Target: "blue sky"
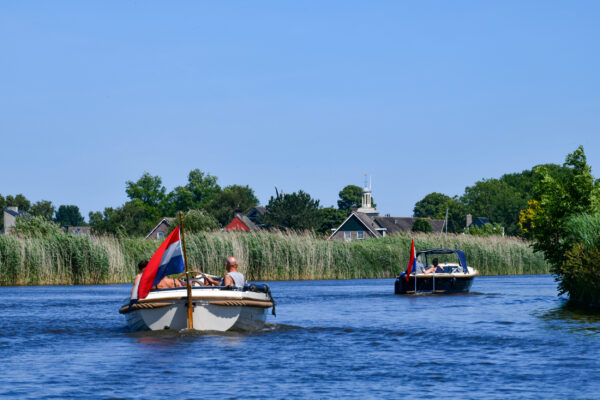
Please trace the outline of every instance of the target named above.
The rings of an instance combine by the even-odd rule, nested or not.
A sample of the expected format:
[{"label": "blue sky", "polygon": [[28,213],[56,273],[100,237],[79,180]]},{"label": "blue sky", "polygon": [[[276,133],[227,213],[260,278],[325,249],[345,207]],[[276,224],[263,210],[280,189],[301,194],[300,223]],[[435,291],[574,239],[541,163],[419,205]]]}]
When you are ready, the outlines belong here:
[{"label": "blue sky", "polygon": [[220,185],[247,184],[254,189],[264,205],[277,187],[289,193],[303,188],[325,206],[336,205],[338,192],[347,184],[362,185],[364,172],[372,176],[374,197],[380,212],[409,217],[416,202],[432,191],[458,196],[475,181],[525,169],[541,163],[562,163],[566,155],[582,143],[596,177],[600,168],[600,3],[595,1],[374,1],[239,1],[202,2],[196,1],[5,1],[0,4],[0,130],[2,141],[0,195],[22,193],[33,201],[47,199],[56,204],[77,204],[84,214],[126,202],[125,181],[138,179],[145,171],[161,177],[168,190],[186,183],[188,172],[195,167],[218,177]]}]

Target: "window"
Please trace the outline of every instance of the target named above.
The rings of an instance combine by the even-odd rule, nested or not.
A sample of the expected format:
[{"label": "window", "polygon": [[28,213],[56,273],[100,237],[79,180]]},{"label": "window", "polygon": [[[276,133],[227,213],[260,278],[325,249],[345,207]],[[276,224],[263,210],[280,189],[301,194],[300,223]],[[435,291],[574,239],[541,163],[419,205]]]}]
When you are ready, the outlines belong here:
[{"label": "window", "polygon": [[157,232],[157,238],[159,239],[163,239],[164,237],[164,232],[159,232],[161,231]]},{"label": "window", "polygon": [[364,239],[364,232],[362,231],[358,231],[357,234],[358,239]]},{"label": "window", "polygon": [[351,232],[347,231],[345,231],[344,234],[344,241],[350,241],[351,239]]}]

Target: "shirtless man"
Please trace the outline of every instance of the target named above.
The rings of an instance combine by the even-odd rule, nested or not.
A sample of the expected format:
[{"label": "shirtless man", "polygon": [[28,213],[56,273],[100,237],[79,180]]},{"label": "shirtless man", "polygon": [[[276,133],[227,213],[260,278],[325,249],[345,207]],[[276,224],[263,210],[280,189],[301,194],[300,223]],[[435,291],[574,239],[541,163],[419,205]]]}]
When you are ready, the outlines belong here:
[{"label": "shirtless man", "polygon": [[[242,273],[238,272],[238,263],[235,257],[228,257],[226,260],[226,268],[227,272],[225,275],[223,282],[223,286],[233,286],[242,288],[245,283],[244,277]],[[207,283],[207,286],[219,286],[220,282],[206,275],[203,275]]]},{"label": "shirtless man", "polygon": [[171,288],[184,286],[182,282],[180,280],[176,279],[168,278],[166,275],[158,284],[156,287],[159,289]]}]

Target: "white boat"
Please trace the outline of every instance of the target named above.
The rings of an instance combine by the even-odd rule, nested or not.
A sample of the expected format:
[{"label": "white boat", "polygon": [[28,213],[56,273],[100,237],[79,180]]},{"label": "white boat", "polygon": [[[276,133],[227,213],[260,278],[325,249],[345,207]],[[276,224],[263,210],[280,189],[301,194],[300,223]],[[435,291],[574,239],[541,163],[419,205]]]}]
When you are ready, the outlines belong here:
[{"label": "white boat", "polygon": [[[228,287],[213,287],[195,286],[191,288],[193,311],[193,329],[201,331],[255,331],[263,328],[266,320],[267,309],[271,308],[275,316],[275,304],[267,284],[248,284],[243,289]],[[152,290],[147,297],[130,305],[130,299],[120,308],[119,312],[125,315],[129,327],[131,331],[148,330],[154,331],[168,329],[182,330],[188,327],[188,297],[186,286],[174,288]]]}]

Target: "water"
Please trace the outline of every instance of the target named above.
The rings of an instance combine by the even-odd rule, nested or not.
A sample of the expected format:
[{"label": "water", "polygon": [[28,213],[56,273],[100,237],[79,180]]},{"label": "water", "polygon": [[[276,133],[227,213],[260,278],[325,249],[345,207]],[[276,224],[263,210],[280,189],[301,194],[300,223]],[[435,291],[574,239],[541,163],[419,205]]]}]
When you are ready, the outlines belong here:
[{"label": "water", "polygon": [[278,303],[276,318],[269,316],[269,328],[259,333],[187,334],[172,331],[127,333],[124,317],[117,312],[122,299],[129,294],[130,285],[59,287],[34,287],[0,288],[0,399],[65,399],[69,398],[110,399],[120,398],[135,399],[165,397],[177,399],[212,398],[426,398],[529,399],[600,398],[600,317],[563,308],[564,300],[556,296],[556,285],[551,276],[513,276],[509,277],[478,277],[469,295],[405,297],[393,295],[393,280],[273,282],[271,286]]}]

